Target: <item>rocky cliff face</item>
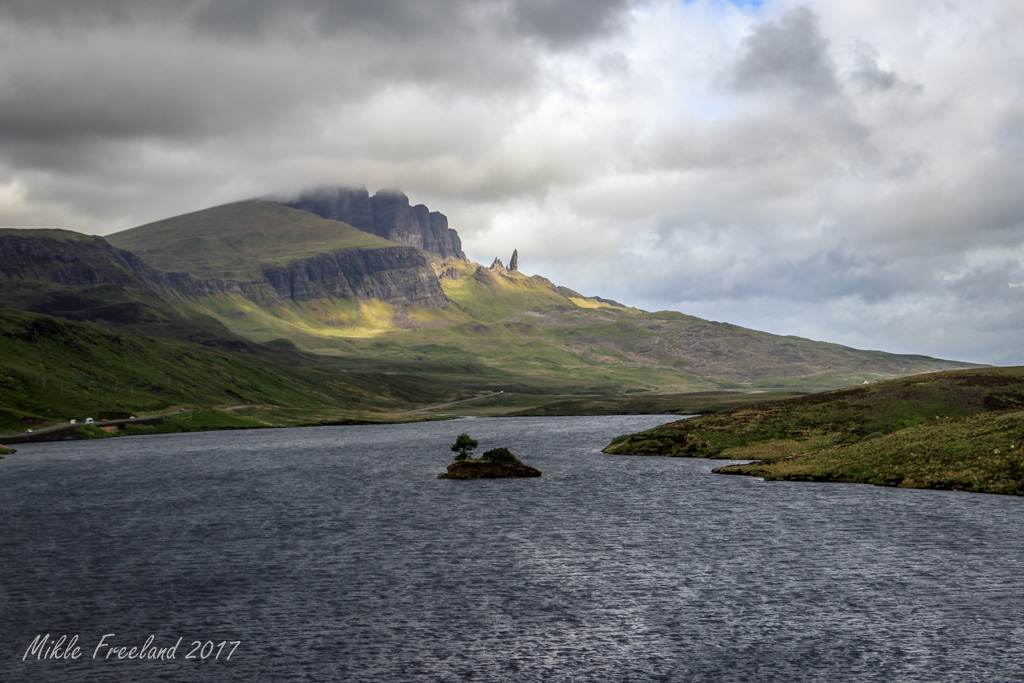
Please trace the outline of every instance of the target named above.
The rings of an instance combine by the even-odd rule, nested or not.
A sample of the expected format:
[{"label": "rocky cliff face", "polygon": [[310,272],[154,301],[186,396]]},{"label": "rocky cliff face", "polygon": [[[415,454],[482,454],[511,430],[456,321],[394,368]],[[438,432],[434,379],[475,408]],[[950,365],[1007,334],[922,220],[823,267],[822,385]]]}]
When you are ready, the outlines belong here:
[{"label": "rocky cliff face", "polygon": [[287,206],[310,212],[327,219],[342,221],[352,226],[400,244],[412,246],[446,257],[466,258],[461,248],[461,241],[456,231],[448,227],[447,217],[438,212],[432,212],[424,205],[410,206],[408,197],[398,190],[381,190],[371,197],[366,189],[340,188],[323,188],[302,194],[293,202],[282,202]]},{"label": "rocky cliff face", "polygon": [[400,307],[408,306],[446,308],[449,302],[425,254],[415,247],[399,246],[376,249],[349,249],[317,255],[278,266],[264,266],[262,278],[245,282],[212,278],[196,279],[185,273],[157,271],[135,254],[114,247],[102,238],[57,230],[0,230],[0,305],[80,320],[89,320],[161,336],[183,336],[163,332],[170,322],[183,329],[191,325],[204,328],[209,337],[226,336],[227,330],[205,316],[180,318],[171,304],[219,294],[237,294],[259,305],[277,305],[289,301],[299,302],[328,297],[343,299],[378,299]]},{"label": "rocky cliff face", "polygon": [[136,272],[163,290],[194,298],[222,294],[236,294],[262,304],[286,301],[306,301],[329,297],[344,299],[379,299],[395,305],[446,308],[448,301],[437,278],[421,251],[411,247],[392,247],[379,249],[348,249],[293,261],[284,265],[263,267],[263,278],[247,282],[217,279],[194,279],[186,273],[163,273],[151,268],[136,256],[124,251],[125,258]]},{"label": "rocky cliff face", "polygon": [[398,246],[378,249],[348,249],[297,260],[281,266],[268,266],[263,268],[263,278],[248,282],[212,278],[196,279],[185,273],[165,273],[152,268],[139,257],[125,250],[114,249],[115,254],[134,274],[158,290],[194,298],[222,294],[237,294],[256,302],[305,301],[328,297],[347,299],[379,299],[395,305],[446,308],[448,301],[436,276],[421,251],[415,248]]},{"label": "rocky cliff face", "polygon": [[327,296],[346,299],[380,299],[396,305],[447,308],[448,301],[437,279],[422,253],[413,247],[391,247],[371,250],[346,250],[317,256],[292,262],[284,266],[264,268],[264,277],[279,297],[296,301],[310,300]]}]

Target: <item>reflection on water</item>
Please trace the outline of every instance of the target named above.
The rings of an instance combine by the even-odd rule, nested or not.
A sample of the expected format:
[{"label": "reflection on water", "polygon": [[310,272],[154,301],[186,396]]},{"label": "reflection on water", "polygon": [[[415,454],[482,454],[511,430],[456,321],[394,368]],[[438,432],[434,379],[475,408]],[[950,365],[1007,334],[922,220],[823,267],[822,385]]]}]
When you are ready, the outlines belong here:
[{"label": "reflection on water", "polygon": [[[711,461],[600,455],[599,449],[614,436],[664,422],[661,417],[489,419],[377,427],[334,427],[176,435],[26,446],[0,463],[0,501],[5,515],[0,540],[0,680],[673,680],[1017,681],[1024,673],[1024,571],[1024,500],[1007,497],[824,484],[779,483],[710,474]],[[462,482],[435,479],[451,457],[448,447],[459,432],[469,432],[485,449],[505,445],[545,473],[541,479]],[[151,633],[157,646],[184,641],[174,661],[92,659],[93,647],[110,632],[116,645],[142,645]],[[77,633],[84,654],[77,660],[21,660],[34,637]],[[191,641],[242,641],[230,659],[183,660]]]}]

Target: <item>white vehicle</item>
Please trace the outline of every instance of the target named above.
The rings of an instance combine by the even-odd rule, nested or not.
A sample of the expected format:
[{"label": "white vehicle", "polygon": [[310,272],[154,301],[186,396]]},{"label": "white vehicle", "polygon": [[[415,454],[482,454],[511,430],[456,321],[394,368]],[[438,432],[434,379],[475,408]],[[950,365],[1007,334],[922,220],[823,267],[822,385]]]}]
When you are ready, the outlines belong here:
[{"label": "white vehicle", "polygon": [[92,424],[94,423],[94,419],[90,417],[88,417],[85,419],[85,423],[88,424]]},{"label": "white vehicle", "polygon": [[75,419],[70,419],[70,424],[74,425],[78,421]]}]

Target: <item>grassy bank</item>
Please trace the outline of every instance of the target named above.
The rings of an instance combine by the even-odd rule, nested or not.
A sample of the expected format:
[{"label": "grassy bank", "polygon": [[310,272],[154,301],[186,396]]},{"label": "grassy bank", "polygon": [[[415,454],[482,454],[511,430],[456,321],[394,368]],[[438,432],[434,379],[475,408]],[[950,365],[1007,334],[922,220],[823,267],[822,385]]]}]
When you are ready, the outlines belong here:
[{"label": "grassy bank", "polygon": [[265,422],[309,424],[333,420],[365,419],[372,414],[385,415],[415,406],[463,398],[465,393],[460,387],[448,388],[411,375],[370,372],[339,368],[321,359],[310,359],[305,366],[301,356],[287,358],[288,364],[246,353],[233,353],[185,342],[114,332],[94,325],[17,311],[0,310],[0,432],[19,432],[87,417],[115,419],[153,414],[181,407],[265,406],[257,411]]},{"label": "grassy bank", "polygon": [[614,454],[682,456],[758,460],[751,464],[716,469],[723,473],[749,474],[771,479],[854,482],[896,486],[951,489],[1024,495],[1024,368],[1016,367],[933,373],[798,398],[737,408],[617,438],[605,451]]}]

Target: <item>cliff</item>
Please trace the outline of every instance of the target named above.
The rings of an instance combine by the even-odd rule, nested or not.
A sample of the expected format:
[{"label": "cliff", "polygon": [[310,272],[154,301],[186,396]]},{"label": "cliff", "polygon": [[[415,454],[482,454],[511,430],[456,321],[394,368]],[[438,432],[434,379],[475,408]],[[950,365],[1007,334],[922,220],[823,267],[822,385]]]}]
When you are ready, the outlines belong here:
[{"label": "cliff", "polygon": [[294,261],[283,266],[264,266],[264,278],[280,298],[296,301],[311,300],[328,296],[345,299],[379,299],[395,305],[446,308],[448,301],[437,279],[422,253],[413,247],[396,247],[368,250],[346,250]]},{"label": "cliff", "polygon": [[162,273],[151,268],[140,259],[126,252],[124,256],[137,272],[163,291],[179,294],[192,299],[220,294],[236,294],[258,303],[300,302],[329,297],[340,299],[379,299],[394,305],[446,308],[449,302],[422,252],[414,248],[397,246],[380,249],[347,249],[296,260],[283,265],[262,265],[263,277],[247,281],[241,281],[216,278],[192,278],[188,273]]},{"label": "cliff", "polygon": [[432,212],[424,205],[411,206],[406,195],[396,190],[381,190],[371,197],[365,188],[324,188],[304,193],[295,200],[281,203],[287,206],[309,212],[326,219],[341,221],[359,229],[400,244],[413,246],[444,257],[454,257],[465,259],[458,232],[448,227],[447,217],[438,212]]},{"label": "cliff", "polygon": [[238,295],[262,306],[332,297],[340,299],[378,299],[400,307],[408,306],[446,308],[449,302],[423,251],[405,245],[366,249],[350,248],[297,259],[284,264],[259,264],[262,276],[245,280],[212,277],[196,278],[185,272],[165,272],[155,269],[135,253],[113,247],[105,239],[61,230],[0,230],[0,305],[69,319],[95,322],[135,332],[200,341],[232,337],[227,328],[209,316],[188,309],[189,302],[220,294]]}]

